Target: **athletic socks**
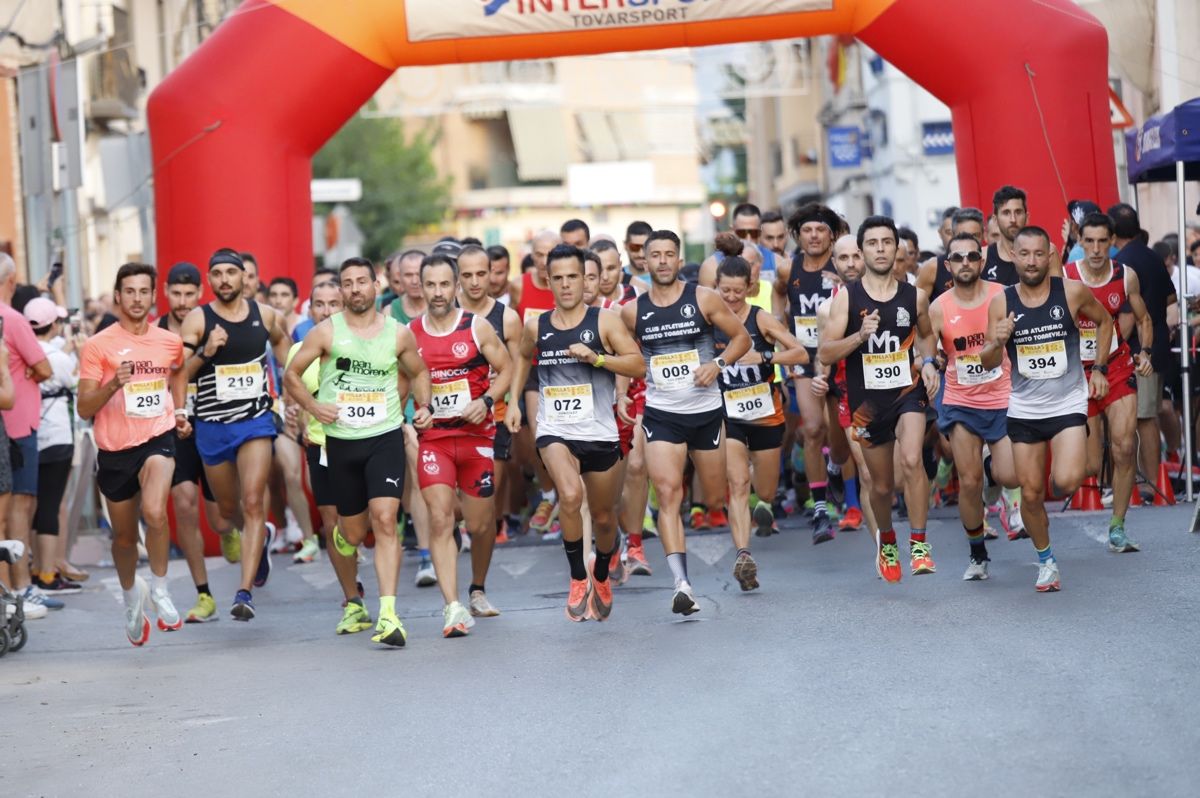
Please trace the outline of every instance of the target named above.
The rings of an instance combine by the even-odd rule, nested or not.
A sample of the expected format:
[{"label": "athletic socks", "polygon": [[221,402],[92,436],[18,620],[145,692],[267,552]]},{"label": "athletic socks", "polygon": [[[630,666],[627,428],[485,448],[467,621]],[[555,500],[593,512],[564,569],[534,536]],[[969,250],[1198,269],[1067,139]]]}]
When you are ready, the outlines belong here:
[{"label": "athletic socks", "polygon": [[1054,559],[1051,546],[1048,545],[1045,549],[1036,549],[1040,564],[1044,564]]},{"label": "athletic socks", "polygon": [[971,559],[977,562],[983,562],[988,560],[986,545],[986,539],[983,524],[975,529],[965,529],[970,547],[970,555]]},{"label": "athletic socks", "polygon": [[827,482],[811,482],[809,485],[812,498],[814,502],[814,514],[827,513],[826,500],[826,490]]},{"label": "athletic socks", "polygon": [[122,590],[125,607],[130,608],[136,605],[139,595],[136,585],[136,583],[134,588],[129,590]]},{"label": "athletic socks", "polygon": [[743,554],[750,556],[750,550],[747,548],[739,548],[736,552],[735,559]]},{"label": "athletic socks", "polygon": [[379,603],[379,616],[395,616],[395,596],[380,596]]},{"label": "athletic socks", "polygon": [[669,566],[675,579],[676,587],[683,582],[689,582],[687,568],[686,551],[679,553],[666,554],[666,558]]},{"label": "athletic socks", "polygon": [[912,528],[910,531],[910,543],[922,543],[926,542],[926,528]]},{"label": "athletic socks", "polygon": [[541,491],[541,499],[552,504],[557,504],[557,497],[556,490],[552,490],[546,491]]},{"label": "athletic socks", "polygon": [[568,541],[563,539],[563,547],[568,560],[572,580],[586,580],[587,574],[584,558],[584,548],[582,539],[574,541]]},{"label": "athletic socks", "polygon": [[164,592],[167,590],[167,577],[154,575],[152,573],[151,580],[151,591]]},{"label": "athletic socks", "polygon": [[630,547],[641,547],[643,544],[643,536],[641,532],[635,533],[629,533],[627,536],[628,543]]},{"label": "athletic socks", "polygon": [[419,548],[418,551],[419,557],[422,563],[430,560],[430,553],[429,549],[425,548]]},{"label": "athletic socks", "polygon": [[473,592],[477,590],[481,592],[486,592],[483,584],[477,584],[473,583],[469,585],[468,595]]},{"label": "athletic socks", "polygon": [[883,544],[897,544],[897,538],[894,529],[890,528],[889,529],[880,531],[879,535],[880,543]]},{"label": "athletic socks", "polygon": [[198,595],[207,595],[212,596],[208,583],[202,583],[204,584],[197,585],[196,588]]},{"label": "athletic socks", "polygon": [[845,502],[847,509],[852,508],[861,509],[858,488],[858,482],[856,477],[850,477],[845,480]]},{"label": "athletic socks", "polygon": [[611,558],[620,551],[620,541],[618,537],[614,550],[607,553],[597,552],[597,556],[593,565],[593,576],[596,581],[602,582],[607,580],[609,576],[609,570]]}]

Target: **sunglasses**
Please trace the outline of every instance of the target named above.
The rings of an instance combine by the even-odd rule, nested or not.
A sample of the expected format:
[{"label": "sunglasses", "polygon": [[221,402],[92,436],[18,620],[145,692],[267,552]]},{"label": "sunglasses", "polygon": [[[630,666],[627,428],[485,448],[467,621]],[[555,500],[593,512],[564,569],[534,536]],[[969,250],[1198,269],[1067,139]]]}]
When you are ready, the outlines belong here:
[{"label": "sunglasses", "polygon": [[761,234],[761,230],[757,229],[734,229],[733,232],[741,239],[748,239],[756,241],[760,239]]},{"label": "sunglasses", "polygon": [[627,243],[626,246],[627,251],[631,254],[637,254],[643,251],[645,245],[641,244],[631,243]]},{"label": "sunglasses", "polygon": [[960,264],[966,261],[973,264],[981,262],[983,258],[980,252],[973,251],[968,253],[955,253],[947,256],[946,260],[951,263]]}]

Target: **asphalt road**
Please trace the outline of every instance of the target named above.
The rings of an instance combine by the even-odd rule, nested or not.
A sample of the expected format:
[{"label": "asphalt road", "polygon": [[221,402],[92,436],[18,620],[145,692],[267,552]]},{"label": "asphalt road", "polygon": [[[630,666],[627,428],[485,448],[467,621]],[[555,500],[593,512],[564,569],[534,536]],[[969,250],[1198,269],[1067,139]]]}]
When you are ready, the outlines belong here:
[{"label": "asphalt road", "polygon": [[[558,546],[510,547],[497,552],[488,593],[504,615],[479,621],[468,639],[442,640],[439,593],[412,587],[414,564],[406,561],[398,607],[411,635],[404,650],[382,650],[364,634],[338,638],[339,599],[327,561],[296,567],[280,555],[270,584],[255,594],[259,617],[247,625],[228,620],[153,636],[142,650],[127,645],[113,572],[95,571],[88,589],[48,619],[32,622],[27,649],[0,660],[0,796],[112,796],[353,795],[357,796],[882,795],[1194,796],[1200,793],[1200,727],[1195,718],[1200,630],[1197,572],[1200,535],[1189,534],[1191,507],[1135,509],[1128,528],[1143,553],[1111,555],[1102,542],[1107,515],[1070,513],[1051,520],[1064,591],[1045,595],[1035,593],[1036,558],[1029,542],[993,541],[991,581],[963,583],[967,546],[953,511],[939,511],[929,529],[939,573],[886,586],[874,576],[870,538],[853,532],[813,548],[805,525],[789,520],[782,535],[754,543],[762,589],[742,595],[730,575],[734,551],[726,534],[691,537],[689,565],[703,611],[686,622],[669,613],[670,575],[656,540],[647,544],[654,572],[619,589],[611,622],[571,624],[562,615],[568,571]],[[225,614],[235,588],[236,569],[214,561],[211,580]],[[195,598],[182,563],[172,562],[172,590],[182,611]],[[374,576],[366,566],[368,596],[374,594]]]}]

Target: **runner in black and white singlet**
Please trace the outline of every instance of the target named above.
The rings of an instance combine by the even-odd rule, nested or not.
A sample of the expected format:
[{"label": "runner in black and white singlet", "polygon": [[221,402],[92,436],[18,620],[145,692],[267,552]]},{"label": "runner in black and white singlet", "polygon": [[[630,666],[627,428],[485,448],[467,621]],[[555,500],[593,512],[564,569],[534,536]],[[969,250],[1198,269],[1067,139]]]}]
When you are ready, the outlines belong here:
[{"label": "runner in black and white singlet", "polygon": [[901,574],[896,536],[891,524],[891,507],[894,488],[894,448],[899,444],[899,465],[903,469],[904,491],[909,510],[911,569],[914,576],[935,571],[924,529],[928,510],[928,480],[922,457],[927,399],[935,394],[941,381],[933,360],[935,343],[929,322],[927,299],[911,284],[896,281],[893,271],[898,231],[890,217],[870,216],[860,225],[856,236],[867,267],[861,280],[838,292],[831,302],[828,325],[824,327],[819,354],[822,362],[831,365],[845,359],[846,380],[853,419],[852,436],[859,441],[872,481],[871,505],[878,523],[876,570],[888,582],[900,582]]},{"label": "runner in black and white singlet", "polygon": [[[570,245],[558,245],[548,255],[547,268],[555,309],[525,322],[513,384],[529,383],[526,374],[533,374],[539,392],[536,445],[557,490],[563,545],[570,569],[570,582],[565,612],[570,621],[607,620],[613,607],[610,566],[620,550],[616,521],[616,508],[623,477],[618,465],[621,456],[615,412],[615,376],[642,377],[646,369],[637,345],[615,312],[584,305],[584,252]],[[597,550],[590,574],[585,562],[583,510],[585,497]],[[515,435],[523,420],[520,408],[510,407],[505,422]]]},{"label": "runner in black and white singlet", "polygon": [[[679,282],[680,240],[672,231],[660,230],[650,234],[645,248],[652,281],[649,292],[621,308],[621,318],[642,347],[647,373],[646,407],[643,417],[649,477],[656,490],[660,506],[658,528],[676,584],[672,606],[675,613],[690,614],[699,610],[688,580],[683,525],[678,512],[684,497],[683,478],[686,461],[690,453],[709,510],[724,506],[726,466],[724,454],[722,398],[716,378],[728,362],[737,362],[750,348],[750,337],[715,291]],[[723,358],[714,358],[713,327],[721,329],[730,339]]]},{"label": "runner in black and white singlet", "polygon": [[[1025,527],[1038,553],[1040,568],[1035,588],[1040,592],[1057,591],[1060,586],[1059,569],[1051,550],[1047,516],[1044,508],[1047,443],[1052,454],[1051,477],[1058,489],[1068,494],[1076,490],[1085,476],[1087,404],[1089,398],[1102,399],[1110,388],[1103,370],[1109,356],[1113,319],[1083,283],[1049,276],[1052,247],[1047,232],[1039,227],[1023,227],[1015,237],[1015,253],[1021,281],[993,299],[989,307],[988,342],[980,354],[982,368],[997,368],[1006,352],[1011,365],[1012,387],[1008,411],[1008,434],[1012,443],[1014,467],[1021,484],[1021,513]],[[1096,364],[1087,380],[1078,354],[1079,334],[1075,320],[1079,314],[1097,324]]]},{"label": "runner in black and white singlet", "polygon": [[[916,285],[928,295],[931,305],[942,293],[952,290],[954,283],[954,275],[946,262],[946,253],[925,261],[919,268]],[[978,208],[962,208],[955,212],[952,218],[953,231],[951,236],[963,233],[971,235],[979,241],[981,249],[985,247],[986,224],[982,213]]]},{"label": "runner in black and white singlet", "polygon": [[817,358],[818,337],[817,316],[821,304],[830,297],[837,282],[831,255],[833,242],[842,223],[836,213],[824,205],[810,203],[800,207],[788,220],[788,227],[798,246],[792,261],[778,271],[775,287],[776,306],[787,308],[786,320],[792,332],[809,353],[809,364],[793,368],[793,386],[802,428],[805,473],[814,504],[812,539],[815,544],[829,541],[834,537],[833,526],[826,510],[826,491],[828,476],[822,450],[828,439],[823,398],[813,393],[811,380],[819,371],[826,371]]},{"label": "runner in black and white singlet", "polygon": [[285,320],[272,307],[244,299],[245,265],[235,250],[218,249],[209,260],[209,281],[215,295],[213,302],[193,310],[185,319],[181,331],[185,349],[192,353],[187,361],[188,378],[195,381],[198,389],[194,404],[196,442],[210,487],[217,501],[220,524],[218,533],[227,534],[242,517],[241,585],[234,599],[233,618],[246,621],[254,617],[251,588],[264,586],[270,573],[269,539],[263,498],[272,460],[272,442],[276,433],[266,351],[270,344],[278,362],[285,362],[289,343]]}]

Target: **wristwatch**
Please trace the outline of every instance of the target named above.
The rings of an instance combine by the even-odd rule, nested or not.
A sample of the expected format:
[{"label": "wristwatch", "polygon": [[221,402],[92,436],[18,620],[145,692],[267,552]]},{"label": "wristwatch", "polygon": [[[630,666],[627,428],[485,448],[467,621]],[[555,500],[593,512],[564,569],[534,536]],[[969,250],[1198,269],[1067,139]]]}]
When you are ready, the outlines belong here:
[{"label": "wristwatch", "polygon": [[772,363],[773,359],[775,353],[774,350],[766,350],[761,353],[761,356],[764,364],[770,365]]},{"label": "wristwatch", "polygon": [[490,395],[484,394],[481,398],[488,410],[494,409],[493,408],[495,401]]},{"label": "wristwatch", "polygon": [[719,369],[723,370],[728,366],[724,358],[719,357],[714,361]]},{"label": "wristwatch", "polygon": [[1108,372],[1108,368],[1106,364],[1093,364],[1090,371],[1099,373],[1106,376]]}]

